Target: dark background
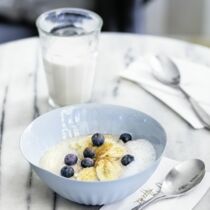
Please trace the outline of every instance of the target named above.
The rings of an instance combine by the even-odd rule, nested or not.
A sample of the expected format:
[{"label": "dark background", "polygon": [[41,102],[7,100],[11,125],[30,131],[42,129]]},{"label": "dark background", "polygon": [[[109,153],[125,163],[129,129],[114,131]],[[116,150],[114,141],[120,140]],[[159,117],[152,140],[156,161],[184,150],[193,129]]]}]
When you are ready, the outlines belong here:
[{"label": "dark background", "polygon": [[145,7],[149,0],[79,0],[75,1],[67,0],[69,1],[55,0],[32,0],[15,0],[13,4],[9,4],[9,0],[8,1],[8,5],[6,5],[7,0],[6,0],[4,4],[0,5],[0,43],[2,43],[14,40],[33,36],[37,36],[37,31],[35,25],[35,21],[38,16],[43,12],[52,9],[64,7],[77,7],[81,8],[90,9],[98,13],[103,18],[104,24],[102,30],[105,31],[114,31],[122,32],[143,33],[143,25],[144,17],[143,12]]}]

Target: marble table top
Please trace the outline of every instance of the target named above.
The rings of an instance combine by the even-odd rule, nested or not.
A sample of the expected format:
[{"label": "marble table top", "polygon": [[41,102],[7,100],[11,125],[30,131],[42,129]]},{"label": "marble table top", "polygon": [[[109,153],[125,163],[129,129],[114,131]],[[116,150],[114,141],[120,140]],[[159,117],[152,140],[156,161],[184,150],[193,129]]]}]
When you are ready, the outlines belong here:
[{"label": "marble table top", "polygon": [[[31,170],[28,164],[23,158],[19,149],[19,138],[25,127],[35,118],[41,114],[50,110],[47,101],[47,90],[43,68],[40,59],[40,52],[38,38],[31,38],[19,41],[11,42],[0,46],[0,209],[5,210],[9,209],[24,210],[66,210],[97,209],[100,207],[87,207],[73,203],[63,199],[47,188]],[[183,160],[191,158],[200,158],[205,162],[207,170],[210,171],[210,132],[206,130],[194,130],[173,111],[137,85],[127,81],[119,79],[118,74],[121,70],[127,67],[137,56],[142,55],[148,52],[159,53],[164,53],[197,62],[210,67],[210,50],[204,47],[176,40],[151,36],[144,36],[127,34],[111,33],[104,33],[101,37],[99,49],[99,57],[97,67],[97,71],[92,102],[118,104],[138,109],[154,117],[162,124],[166,131],[168,138],[168,142],[164,156],[178,160]],[[210,209],[210,191],[195,208],[195,210],[205,210]]]}]

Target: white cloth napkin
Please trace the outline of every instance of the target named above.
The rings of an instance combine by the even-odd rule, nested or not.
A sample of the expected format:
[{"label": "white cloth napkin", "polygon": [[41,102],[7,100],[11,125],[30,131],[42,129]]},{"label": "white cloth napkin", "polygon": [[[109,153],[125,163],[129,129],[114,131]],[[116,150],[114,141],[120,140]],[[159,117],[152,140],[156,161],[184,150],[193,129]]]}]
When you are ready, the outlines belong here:
[{"label": "white cloth napkin", "polygon": [[[148,55],[149,56],[141,57],[137,58],[129,67],[120,73],[120,76],[126,79],[136,82],[153,95],[161,100],[176,112],[190,124],[196,129],[204,128],[201,122],[195,114],[192,108],[187,100],[180,91],[176,89],[163,84],[154,78],[151,72],[152,71],[150,63],[154,56]],[[210,93],[209,95],[210,87],[210,69],[206,66],[200,64],[185,60],[172,57],[170,58],[175,62],[179,69],[181,74],[181,85],[183,89],[184,89],[210,114]]]},{"label": "white cloth napkin", "polygon": [[[157,191],[157,183],[161,183],[165,176],[171,168],[172,168],[179,162],[163,157],[158,168],[155,172],[150,178],[145,185],[144,185],[138,190],[134,193],[123,200],[115,203],[103,206],[100,210],[111,210],[116,209],[125,210],[129,210],[131,209],[139,203],[136,201],[142,198],[147,194],[153,190],[153,192]],[[206,173],[205,176],[200,184],[193,189],[192,191],[185,195],[181,197],[170,199],[159,201],[150,205],[145,209],[148,210],[192,210],[192,209],[200,200],[205,194],[210,186],[210,173]],[[145,198],[149,198],[149,195],[148,197]]]}]

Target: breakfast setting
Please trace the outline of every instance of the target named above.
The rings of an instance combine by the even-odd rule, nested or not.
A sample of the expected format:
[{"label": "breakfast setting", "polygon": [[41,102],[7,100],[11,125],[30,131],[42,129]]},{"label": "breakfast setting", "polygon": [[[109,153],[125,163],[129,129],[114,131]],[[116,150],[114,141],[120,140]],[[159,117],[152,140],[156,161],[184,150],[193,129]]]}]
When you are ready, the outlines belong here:
[{"label": "breakfast setting", "polygon": [[[197,21],[193,26],[184,19],[183,23],[176,20],[185,15],[181,8],[189,5],[182,2],[171,3],[158,0],[107,1],[103,0],[93,1],[27,1],[21,2],[18,8],[15,0],[13,4],[0,4],[0,81],[0,210],[149,210],[210,210],[210,97],[208,91],[210,87],[210,50],[208,46],[208,27],[205,23],[197,39],[189,27],[196,27]],[[191,4],[191,10],[200,14],[197,3]],[[168,17],[167,22],[159,17]]]}]

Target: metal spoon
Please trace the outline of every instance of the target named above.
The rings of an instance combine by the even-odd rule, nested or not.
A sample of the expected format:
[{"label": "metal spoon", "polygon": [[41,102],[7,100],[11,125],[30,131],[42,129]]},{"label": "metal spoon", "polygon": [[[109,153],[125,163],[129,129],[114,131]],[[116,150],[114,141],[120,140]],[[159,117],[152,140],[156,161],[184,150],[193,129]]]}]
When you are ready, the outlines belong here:
[{"label": "metal spoon", "polygon": [[204,128],[210,129],[210,116],[187,92],[180,86],[181,76],[179,70],[177,66],[169,57],[162,55],[157,55],[155,60],[153,59],[151,63],[152,71],[153,75],[157,80],[166,85],[171,86],[180,90],[188,100],[191,104],[192,108],[197,116],[203,124]]},{"label": "metal spoon", "polygon": [[198,159],[192,159],[183,162],[174,167],[166,176],[163,182],[160,190],[158,194],[155,195],[155,196],[141,204],[140,204],[132,209],[133,210],[141,210],[152,203],[152,202],[164,199],[172,198],[184,195],[187,192],[200,183],[203,178],[205,174],[205,167],[204,162]]}]

